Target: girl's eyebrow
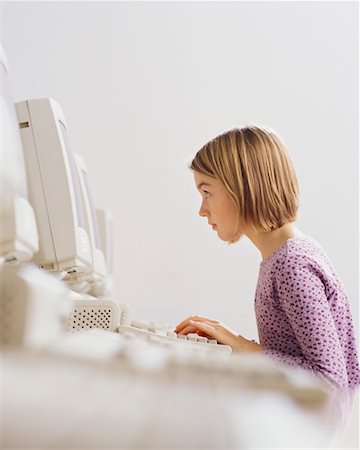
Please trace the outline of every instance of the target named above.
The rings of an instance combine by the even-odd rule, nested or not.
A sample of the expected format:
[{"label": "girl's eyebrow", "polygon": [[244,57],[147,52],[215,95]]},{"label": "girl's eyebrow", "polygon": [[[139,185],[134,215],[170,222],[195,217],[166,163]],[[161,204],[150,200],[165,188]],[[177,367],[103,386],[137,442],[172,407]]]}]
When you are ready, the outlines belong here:
[{"label": "girl's eyebrow", "polygon": [[205,182],[201,182],[197,187],[197,188],[199,191],[201,187],[206,186],[211,186],[210,184]]}]

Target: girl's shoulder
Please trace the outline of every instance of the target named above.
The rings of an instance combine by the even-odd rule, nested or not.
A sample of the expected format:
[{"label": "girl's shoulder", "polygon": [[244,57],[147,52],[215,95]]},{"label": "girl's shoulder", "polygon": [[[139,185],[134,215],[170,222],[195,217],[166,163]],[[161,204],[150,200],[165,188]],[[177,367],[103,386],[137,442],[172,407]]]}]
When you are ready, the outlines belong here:
[{"label": "girl's shoulder", "polygon": [[306,235],[302,235],[288,240],[285,244],[285,250],[284,254],[288,257],[298,257],[313,260],[328,259],[325,251],[321,245],[314,239],[310,236]]},{"label": "girl's shoulder", "polygon": [[322,257],[325,256],[325,252],[321,246],[311,237],[307,235],[302,235],[294,237],[289,239],[276,250],[267,258],[260,263],[263,265],[267,265],[274,262],[276,260],[290,258],[295,256],[300,257],[311,258],[311,257],[315,258],[321,255]]},{"label": "girl's shoulder", "polygon": [[261,262],[261,269],[269,269],[275,265],[278,267],[297,266],[309,265],[310,264],[319,267],[331,267],[331,264],[325,251],[319,243],[309,235],[302,235],[289,239],[271,255],[266,259]]}]

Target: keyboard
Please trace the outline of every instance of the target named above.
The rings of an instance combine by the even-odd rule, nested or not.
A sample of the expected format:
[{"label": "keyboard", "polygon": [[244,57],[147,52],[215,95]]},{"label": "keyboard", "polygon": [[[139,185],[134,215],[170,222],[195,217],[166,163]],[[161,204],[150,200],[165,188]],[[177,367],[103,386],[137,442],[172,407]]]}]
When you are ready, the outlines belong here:
[{"label": "keyboard", "polygon": [[210,352],[218,352],[224,355],[230,355],[232,350],[230,346],[226,345],[220,344],[215,340],[200,336],[194,333],[190,333],[186,335],[178,334],[174,332],[172,327],[159,328],[152,324],[143,323],[143,322],[132,321],[130,325],[123,324],[118,327],[118,332],[126,337],[133,338],[139,337],[154,343],[161,344],[167,346],[182,345],[186,345],[190,348],[201,351]]}]

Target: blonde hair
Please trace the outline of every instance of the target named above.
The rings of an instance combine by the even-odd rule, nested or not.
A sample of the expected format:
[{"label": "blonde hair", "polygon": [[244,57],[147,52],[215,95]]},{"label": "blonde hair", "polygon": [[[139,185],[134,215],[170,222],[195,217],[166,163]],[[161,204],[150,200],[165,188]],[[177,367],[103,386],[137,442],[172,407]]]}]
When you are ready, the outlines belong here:
[{"label": "blonde hair", "polygon": [[214,138],[199,150],[190,165],[190,169],[197,172],[220,180],[237,207],[239,214],[239,218],[255,230],[262,231],[271,231],[296,220],[298,205],[298,185],[296,173],[286,148],[278,135],[269,128],[252,125],[230,130]]}]

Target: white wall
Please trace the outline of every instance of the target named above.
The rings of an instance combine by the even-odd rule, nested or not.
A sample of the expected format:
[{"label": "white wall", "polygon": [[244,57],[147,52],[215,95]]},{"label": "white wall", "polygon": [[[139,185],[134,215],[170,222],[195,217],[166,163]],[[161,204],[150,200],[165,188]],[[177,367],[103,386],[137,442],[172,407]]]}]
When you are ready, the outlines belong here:
[{"label": "white wall", "polygon": [[219,241],[205,220],[196,215],[201,201],[185,164],[207,140],[232,127],[251,122],[269,125],[282,135],[295,161],[302,190],[299,229],[317,239],[326,249],[346,286],[354,316],[358,316],[358,58],[356,2],[128,2],[2,2],[3,43],[9,62],[14,100],[50,96],[59,102],[67,118],[73,150],[81,154],[88,164],[96,203],[113,211],[115,222],[115,298],[133,307],[134,317],[176,323],[188,315],[198,313],[219,319],[249,338],[257,338],[253,301],[260,255],[245,239],[233,247]]}]

